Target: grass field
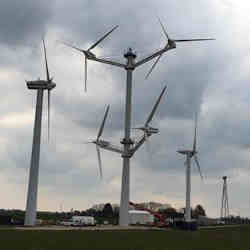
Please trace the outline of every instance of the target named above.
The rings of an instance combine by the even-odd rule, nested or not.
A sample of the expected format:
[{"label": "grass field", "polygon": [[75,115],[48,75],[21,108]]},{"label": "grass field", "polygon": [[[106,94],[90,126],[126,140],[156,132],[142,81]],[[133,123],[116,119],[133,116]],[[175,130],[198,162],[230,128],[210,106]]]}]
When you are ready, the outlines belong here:
[{"label": "grass field", "polygon": [[250,250],[250,226],[241,226],[241,227],[201,230],[193,232],[175,231],[85,231],[81,230],[67,231],[54,231],[18,230],[4,229],[0,230],[0,234],[1,240],[0,249],[4,250],[74,250],[82,249],[94,250],[98,249],[117,250],[121,249],[126,250],[197,250]]}]

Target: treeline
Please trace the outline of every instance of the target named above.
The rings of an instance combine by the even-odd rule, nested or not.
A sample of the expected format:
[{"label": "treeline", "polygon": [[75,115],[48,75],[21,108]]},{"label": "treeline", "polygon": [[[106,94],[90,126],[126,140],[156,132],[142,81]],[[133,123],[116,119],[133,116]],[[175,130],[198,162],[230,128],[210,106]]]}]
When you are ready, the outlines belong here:
[{"label": "treeline", "polygon": [[[102,224],[106,222],[110,224],[117,224],[119,217],[119,210],[118,206],[113,209],[110,203],[106,203],[103,208],[103,209],[98,211],[92,208],[85,210],[79,211],[81,210],[72,210],[68,212],[63,212],[37,211],[37,219],[40,220],[45,221],[50,224],[54,224],[60,221],[64,220],[68,220],[72,218],[72,216],[93,216],[98,224]],[[0,224],[10,224],[6,222],[12,221],[12,224],[16,224],[23,225],[25,216],[25,211],[21,210],[14,209],[8,210],[4,209],[0,209]],[[164,216],[164,218],[170,218],[174,219],[179,218],[183,218],[185,211],[184,207],[182,212],[178,212],[176,209],[171,207],[172,208],[160,209],[157,213]],[[250,223],[250,219],[237,216],[231,216],[228,218],[223,218],[226,224],[239,224]],[[197,219],[200,217],[206,217],[206,212],[202,205],[198,205],[193,209],[191,211],[191,215],[193,219]]]},{"label": "treeline", "polygon": [[[86,210],[74,210],[67,212],[63,212],[37,211],[37,219],[50,222],[51,223],[55,223],[59,221],[71,219],[73,215],[74,216],[92,216],[96,218],[97,223],[102,223],[106,221],[111,224],[117,224],[119,216],[119,210],[118,206],[113,209],[110,203],[106,203],[102,210],[96,210],[91,208]],[[0,224],[8,217],[12,219],[15,224],[23,224],[25,216],[25,211],[21,210],[13,209],[10,210],[0,209]],[[171,218],[183,218],[183,213],[177,212],[177,210],[173,208],[166,208],[168,209],[163,209],[158,212],[166,217]],[[201,205],[197,205],[192,211],[192,218],[196,218],[200,215],[206,216],[205,211]]]},{"label": "treeline", "polygon": [[[119,208],[117,208],[113,209],[110,203],[107,203],[101,211],[97,211],[93,209],[82,210],[82,211],[78,210],[74,210],[67,212],[61,212],[55,211],[57,212],[43,211],[37,211],[37,219],[40,220],[46,221],[53,224],[63,220],[68,220],[74,216],[94,216],[98,223],[103,223],[104,220],[108,221],[108,223],[115,224],[118,222],[119,212]],[[23,224],[24,222],[25,215],[25,211],[16,209],[0,209],[0,224],[6,224],[6,221],[10,221],[11,220],[13,224]]]}]

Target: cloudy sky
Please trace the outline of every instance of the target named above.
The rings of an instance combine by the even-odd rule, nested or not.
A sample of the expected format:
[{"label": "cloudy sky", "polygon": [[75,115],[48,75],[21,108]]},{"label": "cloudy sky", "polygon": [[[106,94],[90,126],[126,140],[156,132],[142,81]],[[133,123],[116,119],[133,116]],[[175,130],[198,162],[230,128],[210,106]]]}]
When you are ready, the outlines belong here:
[{"label": "cloudy sky", "polygon": [[[45,97],[42,127],[42,137],[39,179],[38,210],[55,210],[86,209],[97,203],[111,202],[120,203],[122,161],[118,154],[102,150],[102,155],[104,178],[100,182],[95,145],[83,143],[95,138],[107,104],[111,104],[110,113],[104,131],[103,138],[118,144],[123,135],[126,72],[122,69],[90,61],[88,65],[88,92],[84,93],[83,82],[84,76],[82,55],[58,42],[63,40],[85,49],[115,25],[120,25],[117,30],[93,50],[96,55],[125,63],[123,54],[130,46],[136,51],[138,60],[162,47],[167,43],[157,19],[159,15],[171,38],[177,39],[214,37],[215,41],[177,44],[177,49],[166,52],[147,81],[145,76],[153,62],[147,63],[135,70],[133,76],[133,92],[132,125],[137,126],[143,124],[162,88],[167,84],[167,92],[160,105],[152,124],[160,129],[160,133],[151,137],[149,146],[144,145],[131,160],[131,200],[136,202],[151,201],[169,203],[178,208],[184,206],[185,196],[185,176],[184,157],[175,153],[178,149],[191,147],[193,139],[194,111],[199,113],[198,136],[198,146],[200,163],[205,177],[203,183],[200,178],[196,166],[192,164],[192,205],[203,204],[209,216],[219,216],[222,187],[222,175],[228,175],[229,203],[232,215],[250,216],[249,178],[250,172],[250,76],[249,72],[250,56],[249,11],[250,5],[247,1],[219,0],[203,1],[145,0],[124,1],[78,0],[32,1],[0,0],[0,81],[2,86],[0,112],[0,158],[1,208],[25,208],[29,174],[36,96],[36,92],[27,89],[25,80],[34,80],[46,77],[41,44],[42,35],[46,37],[47,50],[50,72],[58,86],[52,91],[52,100],[51,141],[47,140],[47,102]],[[142,134],[138,131],[132,131],[132,137],[137,138]]]}]

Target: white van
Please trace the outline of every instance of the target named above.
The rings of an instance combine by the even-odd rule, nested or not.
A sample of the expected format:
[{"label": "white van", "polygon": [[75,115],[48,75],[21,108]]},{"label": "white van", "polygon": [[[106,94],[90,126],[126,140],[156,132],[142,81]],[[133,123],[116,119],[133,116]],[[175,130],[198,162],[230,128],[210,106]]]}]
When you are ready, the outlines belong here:
[{"label": "white van", "polygon": [[74,216],[72,217],[73,225],[76,226],[92,226],[96,225],[94,217],[90,216]]},{"label": "white van", "polygon": [[63,221],[59,224],[66,226],[95,226],[96,224],[94,217],[90,216],[73,216],[72,218],[66,221]]}]

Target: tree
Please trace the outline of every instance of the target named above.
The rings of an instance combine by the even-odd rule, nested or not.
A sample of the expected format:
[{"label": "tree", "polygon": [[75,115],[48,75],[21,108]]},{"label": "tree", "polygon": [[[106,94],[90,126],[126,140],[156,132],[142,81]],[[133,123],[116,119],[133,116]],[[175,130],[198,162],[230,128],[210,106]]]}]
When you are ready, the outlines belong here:
[{"label": "tree", "polygon": [[95,216],[96,214],[96,210],[92,208],[86,210],[86,214],[89,216]]},{"label": "tree", "polygon": [[113,209],[110,203],[106,203],[104,206],[103,211],[103,216],[106,217],[110,218],[113,217]]},{"label": "tree", "polygon": [[199,206],[198,204],[192,212],[192,214],[194,218],[198,218],[200,216],[206,216],[206,214],[205,210],[202,206],[202,205],[199,204]]}]

